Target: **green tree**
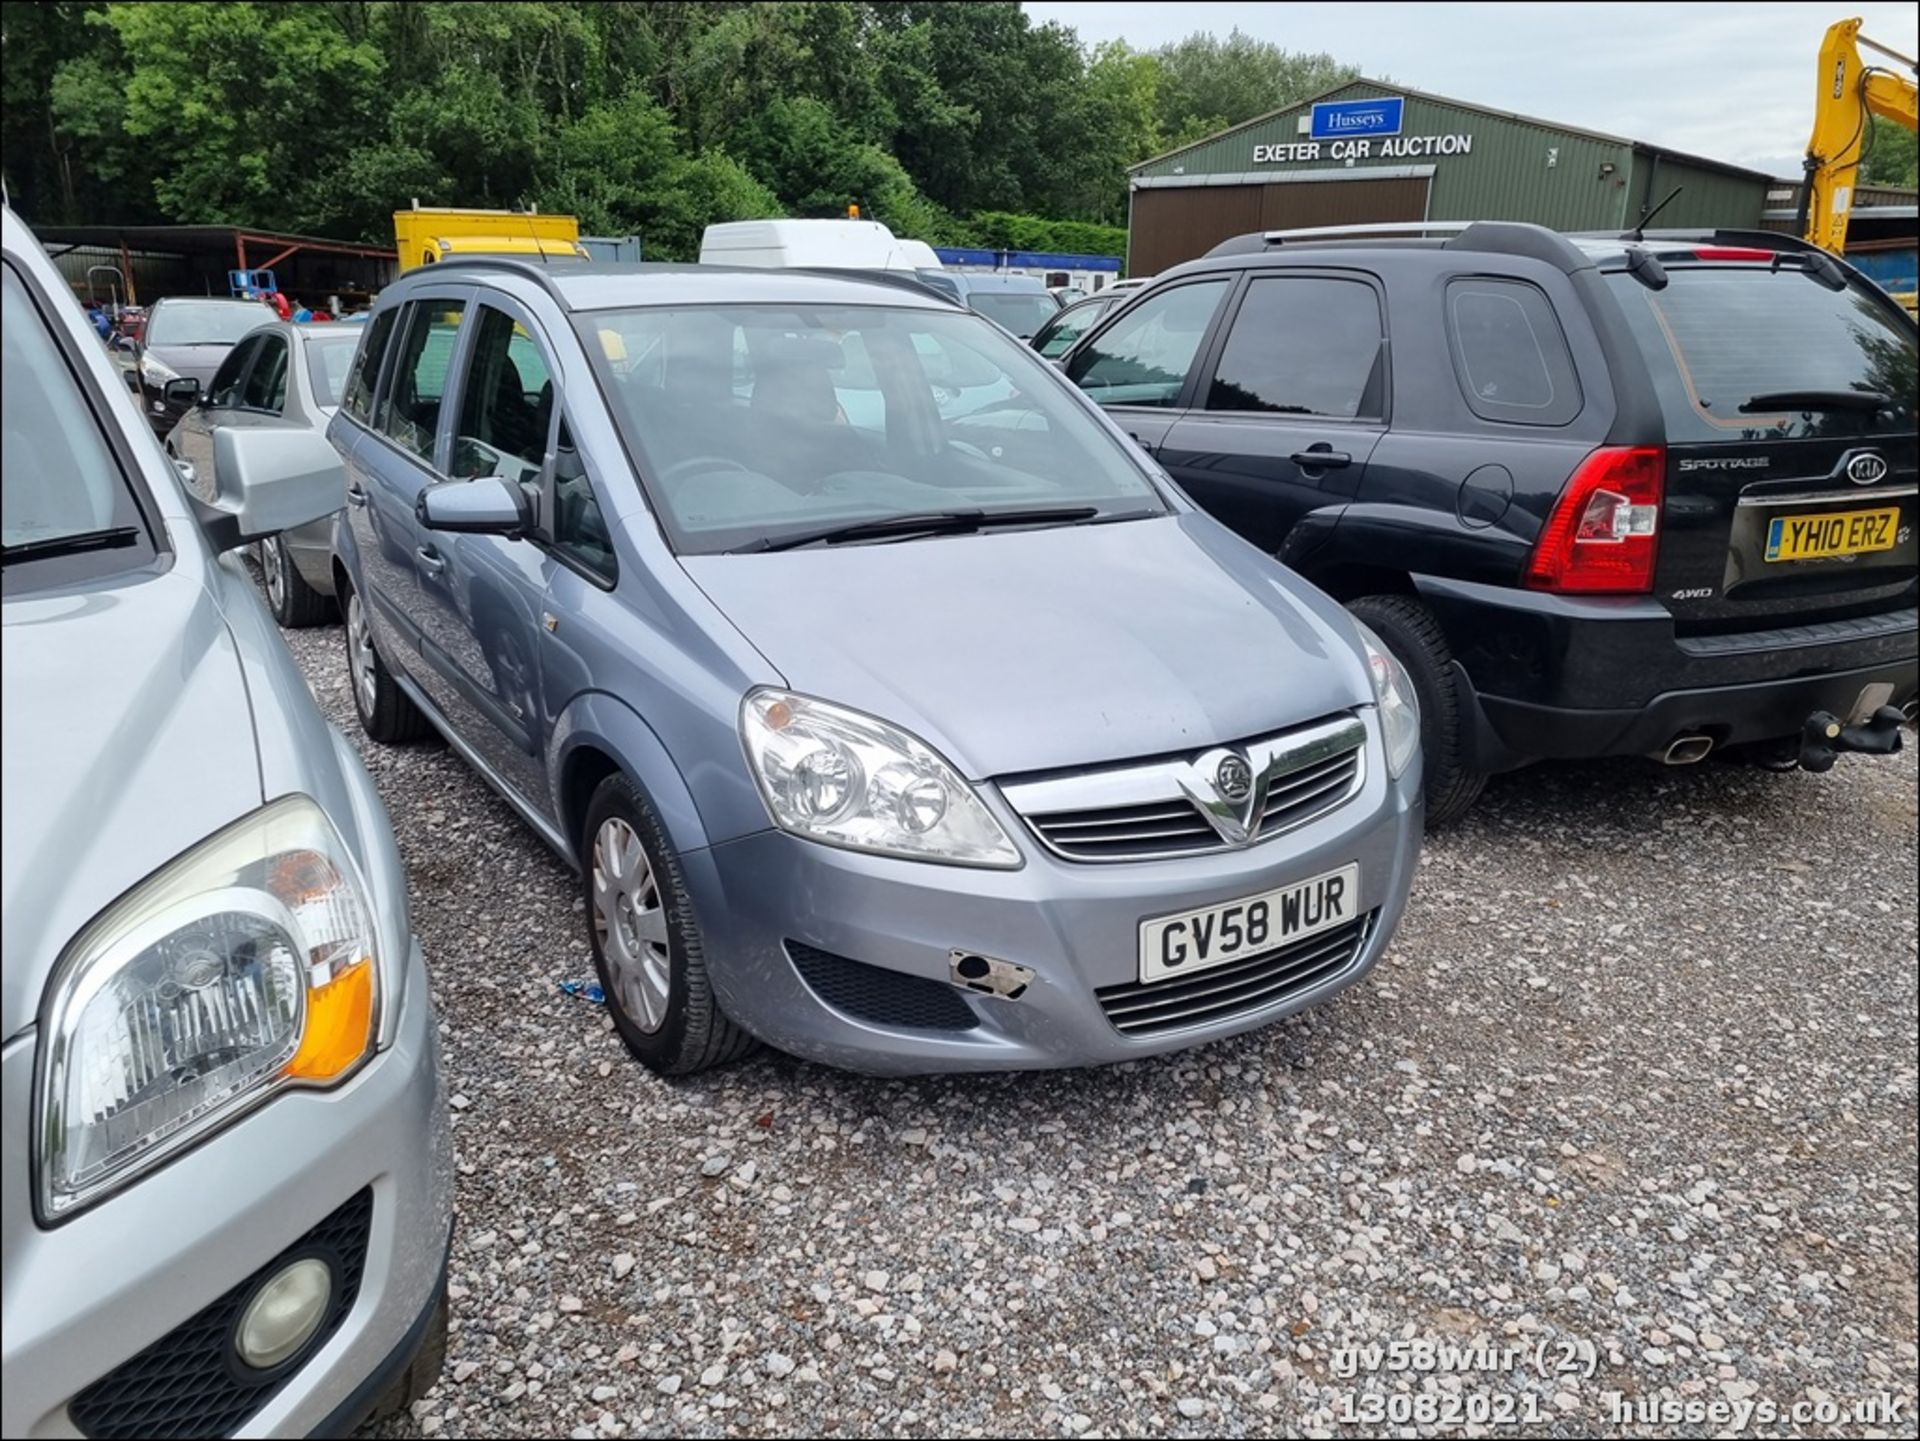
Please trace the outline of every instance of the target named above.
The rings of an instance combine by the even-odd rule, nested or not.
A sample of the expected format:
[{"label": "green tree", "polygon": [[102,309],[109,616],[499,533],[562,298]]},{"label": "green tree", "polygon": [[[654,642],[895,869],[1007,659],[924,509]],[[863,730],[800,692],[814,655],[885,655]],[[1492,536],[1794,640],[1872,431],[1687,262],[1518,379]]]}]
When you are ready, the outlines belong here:
[{"label": "green tree", "polygon": [[1860,171],[1861,184],[1913,188],[1920,183],[1920,139],[1914,131],[1884,117],[1872,116],[1865,140],[1865,158]]},{"label": "green tree", "polygon": [[1358,71],[1324,53],[1290,52],[1277,45],[1251,37],[1235,28],[1225,39],[1203,32],[1155,50],[1163,73],[1158,95],[1160,125],[1169,145],[1178,145],[1281,108],[1354,78]]}]

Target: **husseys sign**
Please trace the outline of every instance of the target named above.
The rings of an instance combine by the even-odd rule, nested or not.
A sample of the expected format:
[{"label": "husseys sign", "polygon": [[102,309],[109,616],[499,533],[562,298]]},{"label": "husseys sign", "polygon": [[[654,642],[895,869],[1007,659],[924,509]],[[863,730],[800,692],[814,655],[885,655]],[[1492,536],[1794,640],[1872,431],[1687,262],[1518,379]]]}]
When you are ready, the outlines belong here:
[{"label": "husseys sign", "polygon": [[1402,136],[1405,101],[1401,96],[1375,99],[1315,103],[1301,131],[1308,137],[1294,142],[1258,144],[1253,147],[1254,164],[1410,158],[1439,155],[1465,155],[1471,153],[1472,135],[1464,133]]}]

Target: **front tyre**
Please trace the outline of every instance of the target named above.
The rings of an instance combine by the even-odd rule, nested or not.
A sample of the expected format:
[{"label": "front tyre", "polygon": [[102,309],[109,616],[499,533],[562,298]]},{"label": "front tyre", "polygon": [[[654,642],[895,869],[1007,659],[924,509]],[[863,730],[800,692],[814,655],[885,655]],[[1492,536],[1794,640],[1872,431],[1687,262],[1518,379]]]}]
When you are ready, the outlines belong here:
[{"label": "front tyre", "polygon": [[1450,648],[1431,612],[1416,597],[1388,594],[1361,597],[1348,603],[1348,609],[1378,634],[1412,677],[1420,707],[1427,825],[1431,829],[1452,823],[1469,809],[1486,784],[1487,774],[1466,764],[1466,741]]},{"label": "front tyre", "polygon": [[631,1052],[650,1069],[665,1075],[688,1075],[736,1060],[757,1048],[753,1038],[723,1015],[712,992],[700,937],[676,853],[650,804],[623,774],[603,780],[591,799],[583,829],[582,880],[596,968],[616,1029]]},{"label": "front tyre", "polygon": [[432,732],[429,720],[399,687],[377,652],[371,630],[370,614],[354,586],[343,576],[340,582],[348,669],[356,712],[368,736],[381,744],[399,744],[423,739]]}]

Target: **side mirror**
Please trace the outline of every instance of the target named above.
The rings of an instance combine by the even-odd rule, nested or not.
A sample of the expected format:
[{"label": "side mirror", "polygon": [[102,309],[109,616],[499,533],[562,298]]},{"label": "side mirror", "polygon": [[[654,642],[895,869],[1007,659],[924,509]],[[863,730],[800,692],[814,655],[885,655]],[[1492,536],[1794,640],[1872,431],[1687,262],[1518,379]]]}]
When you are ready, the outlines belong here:
[{"label": "side mirror", "polygon": [[195,499],[194,507],[204,530],[218,550],[232,549],[333,514],[344,505],[345,474],[339,455],[321,434],[305,429],[221,427],[214,430],[214,499],[210,502]]},{"label": "side mirror", "polygon": [[416,497],[416,517],[426,528],[451,533],[496,535],[511,539],[521,539],[533,526],[532,506],[523,487],[500,476],[486,476],[470,480],[438,482],[424,487]]},{"label": "side mirror", "polygon": [[165,383],[163,390],[163,399],[168,406],[191,406],[200,399],[200,388],[197,381],[189,377],[180,377]]}]

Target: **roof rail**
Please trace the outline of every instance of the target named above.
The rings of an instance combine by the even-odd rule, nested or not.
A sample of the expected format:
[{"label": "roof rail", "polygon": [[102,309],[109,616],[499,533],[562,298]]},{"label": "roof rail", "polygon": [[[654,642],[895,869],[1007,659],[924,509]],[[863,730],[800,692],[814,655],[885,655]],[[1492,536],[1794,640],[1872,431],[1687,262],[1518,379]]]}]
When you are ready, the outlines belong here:
[{"label": "roof rail", "polygon": [[818,266],[787,267],[803,273],[831,278],[861,280],[911,291],[921,295],[939,299],[962,309],[966,308],[958,298],[921,277],[917,271]]},{"label": "roof rail", "polygon": [[1517,256],[1540,261],[1569,274],[1592,266],[1592,259],[1563,234],[1536,223],[1503,221],[1477,221],[1463,228],[1460,234],[1447,242],[1447,249]]},{"label": "roof rail", "polygon": [[1467,229],[1473,222],[1438,222],[1422,220],[1407,222],[1384,222],[1272,230],[1262,232],[1262,237],[1268,244],[1279,244],[1290,240],[1339,238],[1347,236],[1373,236],[1451,234]]},{"label": "roof rail", "polygon": [[451,267],[507,270],[537,281],[556,298],[560,298],[554,279],[553,268],[557,265],[564,269],[593,263],[577,257],[560,257],[536,262],[517,255],[472,253],[452,256],[428,266],[417,266],[396,278],[396,283],[428,270],[439,271]]}]

